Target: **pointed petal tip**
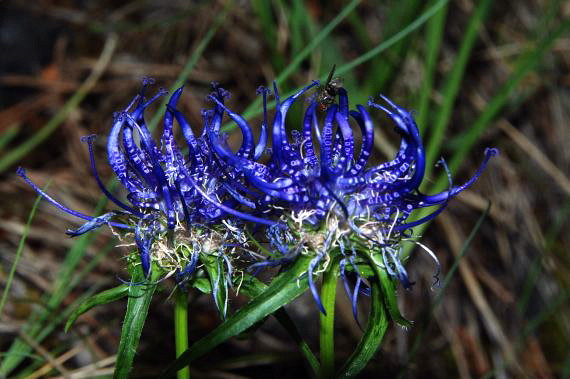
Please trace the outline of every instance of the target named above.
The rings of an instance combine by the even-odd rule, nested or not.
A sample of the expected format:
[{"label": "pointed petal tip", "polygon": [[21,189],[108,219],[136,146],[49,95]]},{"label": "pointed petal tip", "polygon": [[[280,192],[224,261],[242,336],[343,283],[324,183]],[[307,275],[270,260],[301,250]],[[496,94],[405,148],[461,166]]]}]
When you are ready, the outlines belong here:
[{"label": "pointed petal tip", "polygon": [[494,147],[490,148],[489,147],[485,149],[485,155],[491,157],[499,155],[500,153],[499,149],[498,149]]},{"label": "pointed petal tip", "polygon": [[90,135],[81,136],[80,138],[80,141],[83,143],[91,143],[96,139],[97,135],[95,134],[92,134]]},{"label": "pointed petal tip", "polygon": [[259,95],[269,95],[271,94],[271,90],[268,88],[264,86],[259,86],[256,90],[256,94]]},{"label": "pointed petal tip", "polygon": [[145,76],[142,78],[142,82],[143,86],[154,85],[155,83],[155,79],[151,77]]}]

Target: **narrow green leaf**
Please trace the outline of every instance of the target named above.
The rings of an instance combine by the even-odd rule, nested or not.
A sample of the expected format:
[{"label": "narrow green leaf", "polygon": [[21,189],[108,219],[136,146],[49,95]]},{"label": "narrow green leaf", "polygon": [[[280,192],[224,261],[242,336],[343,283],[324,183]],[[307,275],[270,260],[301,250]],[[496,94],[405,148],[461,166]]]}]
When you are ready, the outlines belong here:
[{"label": "narrow green leaf", "polygon": [[334,259],[325,272],[323,276],[321,291],[321,298],[326,314],[320,313],[320,333],[319,337],[320,345],[321,368],[320,375],[321,378],[329,378],[333,377],[335,371],[334,330],[335,306],[339,267],[339,263],[338,259]]},{"label": "narrow green leaf", "polygon": [[388,326],[388,319],[386,314],[385,307],[382,301],[382,292],[378,280],[371,280],[371,309],[366,328],[363,335],[356,348],[340,371],[339,378],[351,378],[356,376],[367,364],[375,354],[382,341]]},{"label": "narrow green leaf", "polygon": [[366,62],[395,44],[417,29],[422,25],[441,9],[449,0],[440,0],[428,9],[412,22],[404,28],[403,28],[398,32],[372,49],[344,65],[338,68],[337,73],[341,75]]},{"label": "narrow green leaf", "polygon": [[[315,375],[319,373],[320,369],[320,364],[305,340],[304,340],[299,331],[287,312],[284,308],[280,308],[273,314],[278,321],[287,331],[293,339],[311,367]],[[255,277],[246,273],[240,287],[240,292],[251,298],[254,298],[260,295],[267,289],[267,285],[266,285]]]},{"label": "narrow green leaf", "polygon": [[[278,85],[282,84],[301,64],[322,42],[357,6],[361,0],[353,0],[346,5],[338,15],[325,26],[318,33],[303,50],[292,59],[290,64],[285,67],[277,77],[275,81]],[[247,119],[247,118],[255,116],[262,112],[261,103],[262,101],[259,97],[249,105],[243,113],[243,117]],[[221,128],[224,133],[230,131],[236,126],[232,123],[227,123]],[[268,103],[268,109],[272,109],[275,105],[275,101]],[[286,94],[284,98],[290,94]]]},{"label": "narrow green leaf", "polygon": [[67,332],[77,318],[94,307],[98,305],[108,304],[109,303],[120,299],[124,297],[128,294],[129,287],[124,284],[115,287],[107,290],[97,294],[87,299],[82,303],[74,310],[66,323],[64,330]]},{"label": "narrow green leaf", "polygon": [[114,379],[125,379],[129,377],[129,373],[131,369],[150,304],[157,285],[154,281],[155,272],[159,270],[154,270],[149,283],[137,284],[146,280],[140,266],[137,266],[133,271],[132,280],[134,284],[128,286],[128,299],[127,308],[122,329],[120,342],[117,355],[117,359],[115,369],[113,376]]},{"label": "narrow green leaf", "polygon": [[[491,121],[496,117],[506,104],[511,94],[526,75],[537,67],[541,61],[545,53],[549,51],[557,39],[561,37],[570,27],[570,19],[567,19],[553,31],[540,40],[536,41],[535,46],[530,49],[520,57],[516,64],[513,72],[496,94],[489,102],[484,110],[465,134],[459,137],[457,144],[458,148],[448,165],[451,172],[456,172],[483,132],[491,125]],[[431,188],[433,192],[441,191],[446,187],[448,180],[446,175],[442,173]],[[427,222],[414,228],[414,235],[422,235],[432,222]],[[421,219],[431,212],[430,208],[425,208],[414,214],[414,219]],[[404,256],[408,256],[414,246],[410,244],[405,246],[404,251]]]},{"label": "narrow green leaf", "polygon": [[251,6],[256,15],[261,27],[263,36],[265,37],[270,53],[270,59],[274,70],[278,72],[282,70],[285,64],[285,57],[277,50],[277,32],[278,22],[275,18],[273,13],[273,3],[265,0],[252,0]]},{"label": "narrow green leaf", "polygon": [[294,264],[285,272],[278,276],[264,292],[238,311],[205,337],[198,341],[169,366],[162,376],[164,378],[170,378],[181,368],[189,364],[194,360],[211,350],[228,339],[240,333],[268,315],[274,312],[297,297],[307,289],[308,285],[306,277],[301,279],[300,276],[307,271],[308,264],[311,258],[307,256],[299,256]]},{"label": "narrow green leaf", "polygon": [[[387,50],[381,61],[378,57],[372,61],[368,72],[369,80],[366,80],[364,90],[367,94],[380,89],[384,92],[388,90],[401,69],[403,60],[410,49],[408,48],[411,40],[411,34],[406,37],[401,39]],[[386,13],[391,15],[387,19],[383,27],[382,40],[384,41],[393,36],[407,26],[416,16],[416,15],[426,1],[409,0],[392,2]]]}]

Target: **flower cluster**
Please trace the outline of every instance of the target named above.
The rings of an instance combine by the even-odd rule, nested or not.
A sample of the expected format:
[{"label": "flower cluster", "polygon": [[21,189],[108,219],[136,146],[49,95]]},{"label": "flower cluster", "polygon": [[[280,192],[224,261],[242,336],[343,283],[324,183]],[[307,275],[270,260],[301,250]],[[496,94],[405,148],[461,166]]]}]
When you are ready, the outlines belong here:
[{"label": "flower cluster", "polygon": [[[177,107],[183,88],[176,90],[169,99],[159,143],[155,142],[145,122],[145,108],[166,93],[162,90],[148,100],[144,97],[151,80],[145,80],[141,91],[124,111],[116,113],[107,140],[108,161],[117,178],[127,191],[127,203],[117,198],[105,187],[96,169],[93,147],[95,135],[82,138],[88,147],[93,175],[103,193],[121,209],[96,217],[88,216],[65,207],[37,187],[20,167],[18,174],[51,203],[70,214],[88,220],[81,228],[67,231],[69,235],[76,236],[106,224],[123,230],[133,238],[144,274],[148,277],[153,269],[175,275],[181,283],[191,278],[199,263],[213,269],[208,271],[215,294],[220,283],[232,285],[232,262],[239,253],[260,260],[249,265],[252,270],[287,264],[300,254],[312,256],[307,272],[310,288],[320,308],[324,313],[313,277],[333,259],[340,260],[340,273],[355,311],[358,293],[365,291],[359,265],[375,265],[397,279],[407,288],[411,285],[400,255],[401,241],[409,238],[411,228],[432,219],[444,209],[448,201],[473,183],[497,149],[487,149],[482,165],[472,178],[463,185],[453,185],[450,177],[448,190],[428,196],[419,191],[426,165],[424,150],[417,126],[411,113],[382,96],[385,106],[370,100],[367,105],[370,110],[383,112],[391,118],[402,140],[395,159],[379,165],[369,165],[374,139],[374,123],[367,107],[360,105],[350,109],[347,91],[339,87],[337,103],[323,106],[314,97],[305,111],[301,130],[287,131],[287,114],[291,106],[319,83],[314,82],[282,101],[274,84],[276,111],[270,124],[267,109],[268,89],[261,87],[258,91],[263,101],[263,118],[259,140],[254,139],[254,129],[244,118],[227,107],[228,92],[214,83],[209,98],[214,108],[202,111],[203,129],[198,137]],[[241,146],[235,150],[229,147],[221,125],[226,114],[241,131]],[[414,221],[407,220],[415,209],[436,207],[429,215]],[[182,150],[176,141],[174,130],[175,121],[180,127],[185,144]],[[216,256],[214,265],[209,259]]]}]

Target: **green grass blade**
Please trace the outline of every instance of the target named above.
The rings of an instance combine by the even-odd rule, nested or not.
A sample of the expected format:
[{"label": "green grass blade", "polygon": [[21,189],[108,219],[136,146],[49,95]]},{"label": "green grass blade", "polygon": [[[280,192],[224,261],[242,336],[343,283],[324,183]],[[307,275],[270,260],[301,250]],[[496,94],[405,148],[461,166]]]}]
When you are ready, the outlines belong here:
[{"label": "green grass blade", "polygon": [[[411,347],[408,356],[408,362],[412,362],[422,343],[426,332],[428,324],[431,319],[431,315],[435,309],[441,302],[445,293],[455,274],[459,267],[459,265],[469,250],[471,244],[487,217],[491,208],[491,202],[489,202],[486,209],[481,215],[465,241],[458,255],[453,264],[447,273],[431,306],[429,317],[425,324],[423,329],[420,330]],[[405,371],[403,370],[399,373],[398,378],[401,378],[405,376]]]},{"label": "green grass blade", "polygon": [[327,315],[320,313],[320,349],[321,365],[320,378],[330,378],[334,376],[335,368],[334,333],[335,305],[339,268],[339,264],[338,260],[333,260],[323,275],[321,291],[321,300]]},{"label": "green grass blade", "polygon": [[[303,50],[293,58],[292,62],[279,74],[275,80],[279,84],[288,78],[311,53],[347,16],[355,9],[360,2],[360,0],[352,0],[349,4],[345,6],[337,16],[323,28]],[[252,108],[259,105],[260,99],[257,104],[253,104],[248,108]]]},{"label": "green grass blade", "polygon": [[[297,0],[291,1],[291,9],[286,13],[286,17],[289,23],[289,27],[292,55],[295,55],[301,52],[303,48],[306,44],[305,40],[306,30],[308,26],[306,19],[310,17],[303,1]],[[281,7],[286,8],[288,4],[285,2],[279,3]]]},{"label": "green grass blade", "polygon": [[426,38],[426,57],[423,78],[417,108],[417,115],[416,120],[421,134],[425,130],[428,119],[428,111],[435,78],[440,47],[443,39],[443,34],[447,13],[447,4],[439,9],[429,21],[427,25]]},{"label": "green grass blade", "polygon": [[[128,299],[127,308],[123,324],[115,369],[113,376],[114,379],[124,379],[128,378],[134,359],[142,331],[148,312],[152,297],[158,285],[152,281],[157,279],[155,276],[157,270],[154,270],[149,283],[137,284],[130,285],[128,291]],[[137,266],[134,270],[132,278],[133,283],[145,282],[145,278],[141,267]]]},{"label": "green grass blade", "polygon": [[48,123],[24,142],[3,156],[0,160],[0,174],[8,168],[21,159],[36,147],[43,142],[65,121],[68,116],[83,100],[95,85],[105,70],[110,61],[118,41],[115,35],[111,34],[107,39],[99,59],[96,63],[91,73],[74,94],[58,112],[50,119]]},{"label": "green grass blade", "polygon": [[[191,55],[180,73],[174,83],[169,89],[169,93],[173,93],[177,89],[184,85],[197,62],[202,56],[206,48],[213,38],[225,19],[234,2],[228,2],[228,4],[220,14],[215,18],[213,23],[205,35],[200,41],[194,51]],[[169,99],[165,97],[160,104],[159,108],[154,113],[154,115],[148,124],[148,126],[151,131],[155,129],[166,112],[166,105]]]},{"label": "green grass blade", "polygon": [[443,281],[438,294],[435,299],[432,308],[438,305],[442,300],[445,292],[455,274],[459,267],[460,262],[464,258],[468,251],[469,247],[486,219],[491,209],[492,203],[489,201],[486,208],[481,215],[465,241],[461,249],[457,258],[453,264],[450,268]]},{"label": "green grass blade", "polygon": [[339,378],[353,378],[365,367],[375,354],[381,344],[389,323],[385,307],[382,301],[382,291],[377,280],[371,281],[371,309],[366,328],[363,335],[356,348],[340,371]]},{"label": "green grass blade", "polygon": [[[373,58],[413,32],[426,22],[442,7],[450,0],[440,0],[406,27],[396,34],[367,52],[347,63],[337,68],[336,73],[342,75]],[[332,31],[331,24],[335,23],[333,27],[342,20],[337,20],[341,15],[346,18],[345,12],[348,7],[352,5],[353,1],[330,23],[319,33],[308,47],[315,48],[316,46],[315,41],[321,42],[325,37],[324,32],[330,33]],[[246,109],[242,114],[246,119],[262,114],[261,99],[256,99]],[[305,56],[298,55],[294,60],[292,64],[277,77],[276,81],[278,84],[287,78],[298,66],[303,60]],[[231,123],[227,123],[222,128],[222,132],[228,132],[236,127]],[[267,104],[268,110],[275,108],[275,100]],[[287,97],[294,93],[292,90],[281,97]],[[326,72],[321,79],[324,80],[329,72]],[[289,69],[294,62],[296,64],[293,69]],[[308,55],[307,48],[302,53]],[[352,11],[352,8],[347,10]]]},{"label": "green grass blade", "polygon": [[274,17],[272,2],[264,0],[252,0],[251,6],[260,24],[263,35],[265,37],[270,53],[270,59],[274,70],[278,72],[282,70],[285,65],[285,58],[277,49],[277,26],[278,24]]},{"label": "green grass blade", "polygon": [[[556,40],[570,28],[570,20],[566,20],[552,32],[548,34],[543,38],[536,42],[535,47],[526,52],[517,62],[513,72],[497,93],[490,101],[485,109],[476,120],[471,128],[462,136],[458,138],[458,142],[454,144],[458,147],[449,164],[450,172],[455,172],[460,166],[468,153],[473,147],[483,132],[489,127],[492,120],[496,117],[506,104],[510,95],[521,81],[528,73],[537,68],[545,53],[551,49]],[[442,173],[431,187],[431,191],[440,191],[446,188],[447,182],[447,176]],[[431,223],[429,222],[420,225],[414,228],[414,235],[422,235]],[[423,209],[415,214],[414,219],[419,219],[431,213],[429,209]],[[406,245],[404,251],[404,255],[408,255],[413,247],[412,245]]]},{"label": "green grass blade", "polygon": [[[306,359],[316,376],[320,371],[320,364],[305,340],[304,340],[299,331],[287,312],[284,308],[280,308],[273,314],[278,321],[287,331],[293,339],[301,352]],[[266,285],[253,276],[246,274],[240,286],[240,292],[251,298],[254,298],[260,295],[267,289],[267,285]]]},{"label": "green grass blade", "polygon": [[301,275],[306,272],[310,259],[308,256],[299,256],[293,266],[289,270],[278,276],[264,292],[234,314],[209,334],[197,342],[184,353],[172,364],[166,370],[161,377],[166,378],[170,378],[179,370],[228,339],[242,332],[291,301],[304,292],[308,287],[307,278],[300,279]]},{"label": "green grass blade", "polygon": [[[41,341],[37,336],[41,333],[46,336],[46,324],[52,315],[52,310],[57,309],[61,304],[65,298],[77,285],[79,281],[72,281],[77,266],[86,253],[87,247],[99,233],[99,230],[86,235],[80,236],[72,247],[68,252],[59,272],[56,276],[56,280],[51,294],[46,294],[41,301],[45,304],[45,308],[39,309],[31,314],[23,329],[27,335]],[[19,338],[16,338],[8,350],[9,357],[3,361],[0,367],[0,373],[7,375],[19,365],[23,359],[21,353],[29,353],[32,348]],[[107,203],[107,199],[103,197],[99,201],[93,214],[100,214],[102,210]]]},{"label": "green grass blade", "polygon": [[[68,306],[63,309],[50,312],[50,318],[46,324],[44,329],[35,337],[27,336],[29,338],[39,345],[48,335],[52,333],[55,328],[63,323],[69,316],[72,310],[92,295],[101,288],[101,285],[97,284],[90,288]],[[27,378],[26,372],[35,371],[34,366],[39,369],[39,362],[36,361],[37,365],[26,366],[14,376],[20,378]],[[54,350],[61,354],[65,349],[65,346],[58,346]]]},{"label": "green grass blade", "polygon": [[[352,0],[349,4],[345,6],[339,14],[324,27],[320,31],[300,53],[295,56],[291,62],[277,77],[275,81],[278,85],[282,84],[321,43],[357,6],[360,0]],[[247,107],[243,113],[244,118],[254,117],[262,112],[261,104],[262,100],[258,98]],[[231,123],[223,126],[222,131],[225,132],[232,130],[235,126]],[[268,103],[268,109],[272,109],[275,105],[275,101]]]},{"label": "green grass blade", "polygon": [[[33,338],[39,344],[46,338],[67,318],[75,308],[100,288],[99,283],[91,288],[85,293],[66,307],[65,308],[55,307],[49,308],[46,303],[39,304],[41,308],[30,316],[27,322],[23,327],[29,338]],[[32,347],[18,337],[10,347],[7,354],[8,358],[2,365],[2,371],[5,367],[12,371],[22,361],[24,356],[32,351]],[[115,243],[110,243],[70,282],[68,284],[70,288],[76,288],[90,271],[115,247]]]},{"label": "green grass blade", "polygon": [[[369,79],[365,81],[363,91],[366,93],[372,93],[380,89],[384,92],[387,92],[401,68],[406,55],[409,51],[410,35],[405,38],[401,38],[398,42],[394,43],[386,53],[382,60],[378,59],[374,59],[371,63],[368,73]],[[384,40],[393,36],[404,28],[408,24],[413,21],[421,7],[426,2],[417,0],[402,1],[392,2],[390,8],[385,11],[390,15],[386,20],[383,33]]]},{"label": "green grass blade", "polygon": [[7,130],[0,135],[0,152],[2,152],[10,143],[17,135],[19,131],[20,124],[11,124],[7,129]]},{"label": "green grass blade", "polygon": [[[38,196],[35,201],[31,211],[30,211],[27,222],[24,228],[16,253],[13,264],[12,264],[0,302],[0,318],[7,300],[17,267],[20,260],[31,225],[37,209],[42,198],[42,196]],[[44,191],[49,185],[49,184],[44,187]]]},{"label": "green grass blade", "polygon": [[66,333],[72,325],[77,319],[80,316],[96,306],[106,304],[120,299],[128,295],[129,288],[127,285],[123,284],[116,287],[106,290],[91,297],[87,299],[76,308],[69,317],[64,329]]},{"label": "green grass blade", "polygon": [[[536,46],[525,53],[518,61],[513,72],[497,93],[487,105],[485,109],[472,126],[460,140],[459,147],[450,162],[449,166],[452,172],[458,169],[469,152],[482,134],[506,104],[511,94],[529,72],[533,70],[538,66],[546,52],[550,51],[556,40],[566,33],[570,27],[570,19],[566,19],[563,23],[558,26],[555,30],[536,42]],[[446,179],[442,177],[439,182],[440,188],[444,184]]]},{"label": "green grass blade", "polygon": [[454,62],[453,67],[445,83],[442,93],[443,102],[438,112],[433,129],[430,127],[431,137],[427,145],[426,162],[426,177],[430,178],[432,169],[436,159],[438,159],[443,142],[446,129],[448,124],[462,83],[466,68],[478,35],[479,30],[489,12],[492,4],[492,0],[482,0],[478,4],[470,19],[460,45],[460,49]]},{"label": "green grass blade", "polygon": [[434,5],[429,8],[416,19],[407,26],[395,34],[372,49],[337,69],[337,73],[340,75],[351,70],[373,58],[377,55],[389,48],[401,40],[420,27],[439,11],[450,0],[439,0]]}]

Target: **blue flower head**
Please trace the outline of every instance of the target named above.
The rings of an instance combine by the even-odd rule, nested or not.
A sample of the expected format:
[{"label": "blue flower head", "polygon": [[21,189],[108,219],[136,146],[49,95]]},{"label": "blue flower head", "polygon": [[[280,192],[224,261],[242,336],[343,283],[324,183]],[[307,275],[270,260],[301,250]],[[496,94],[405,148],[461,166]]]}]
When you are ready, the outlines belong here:
[{"label": "blue flower head", "polygon": [[[147,100],[146,93],[151,81],[146,79],[140,92],[124,110],[116,113],[107,140],[107,159],[116,177],[127,192],[126,201],[118,199],[105,187],[98,173],[94,157],[94,136],[83,137],[82,141],[87,144],[93,175],[102,192],[120,209],[97,217],[88,216],[65,207],[36,186],[19,167],[18,174],[51,203],[64,211],[87,221],[84,225],[67,233],[74,237],[106,224],[124,230],[138,247],[138,260],[147,278],[155,266],[166,276],[174,275],[180,284],[188,283],[199,266],[208,273],[218,307],[224,314],[227,307],[227,287],[231,285],[233,271],[232,257],[244,252],[251,253],[250,235],[262,236],[272,251],[269,257],[250,266],[255,270],[270,266],[286,265],[301,254],[312,257],[306,273],[311,291],[320,309],[325,313],[313,278],[334,259],[340,261],[340,274],[356,315],[356,304],[359,294],[369,292],[359,268],[368,265],[377,266],[408,289],[412,284],[401,260],[401,242],[409,238],[411,228],[431,220],[445,208],[449,200],[474,183],[491,157],[497,154],[497,149],[487,149],[481,166],[472,178],[462,185],[454,185],[448,171],[449,185],[448,190],[429,196],[418,191],[425,173],[425,154],[418,128],[411,113],[381,95],[382,105],[370,99],[367,106],[357,105],[351,110],[347,91],[341,87],[335,97],[327,97],[326,108],[314,98],[305,111],[301,130],[288,133],[286,128],[287,114],[291,106],[320,83],[315,81],[284,100],[280,98],[276,84],[273,90],[277,109],[270,122],[267,110],[268,89],[261,87],[257,91],[263,101],[263,117],[257,141],[249,123],[225,104],[230,94],[215,83],[208,98],[213,109],[202,110],[203,129],[201,135],[195,135],[191,126],[177,107],[183,88],[176,90],[168,100],[160,140],[155,141],[145,121],[145,110],[166,93],[163,89]],[[381,111],[391,118],[401,139],[399,150],[393,160],[377,165],[370,165],[369,159],[372,153],[375,127],[370,111]],[[221,127],[225,114],[237,125],[242,137],[241,145],[232,150]],[[434,210],[426,217],[413,221],[407,221],[414,209],[429,208]],[[175,123],[180,129],[185,144],[182,150],[173,135]],[[438,266],[437,258],[428,250]]]},{"label": "blue flower head", "polygon": [[[127,192],[126,201],[120,200],[107,189],[100,177],[94,159],[94,134],[81,139],[88,147],[93,175],[101,190],[120,210],[112,211],[101,216],[94,217],[69,209],[41,190],[27,177],[23,168],[18,168],[17,173],[48,201],[62,210],[87,221],[84,225],[75,230],[67,230],[68,236],[77,236],[102,226],[107,225],[124,230],[138,248],[139,261],[144,273],[148,277],[154,265],[167,276],[174,274],[180,283],[186,281],[197,267],[199,254],[216,255],[223,266],[230,267],[229,260],[219,254],[225,250],[225,244],[243,244],[242,230],[234,226],[232,203],[235,191],[226,184],[228,172],[214,156],[209,141],[209,135],[220,131],[212,128],[220,114],[204,112],[204,130],[201,136],[195,136],[190,125],[176,107],[183,90],[179,88],[170,96],[164,118],[162,132],[158,142],[154,140],[145,120],[145,112],[152,103],[167,93],[161,89],[148,100],[145,95],[153,80],[145,79],[141,91],[125,109],[115,114],[106,145],[108,162],[118,180]],[[176,121],[181,130],[187,151],[182,150],[175,140],[173,130]],[[212,96],[221,104],[227,95],[221,88],[215,88]]]}]

